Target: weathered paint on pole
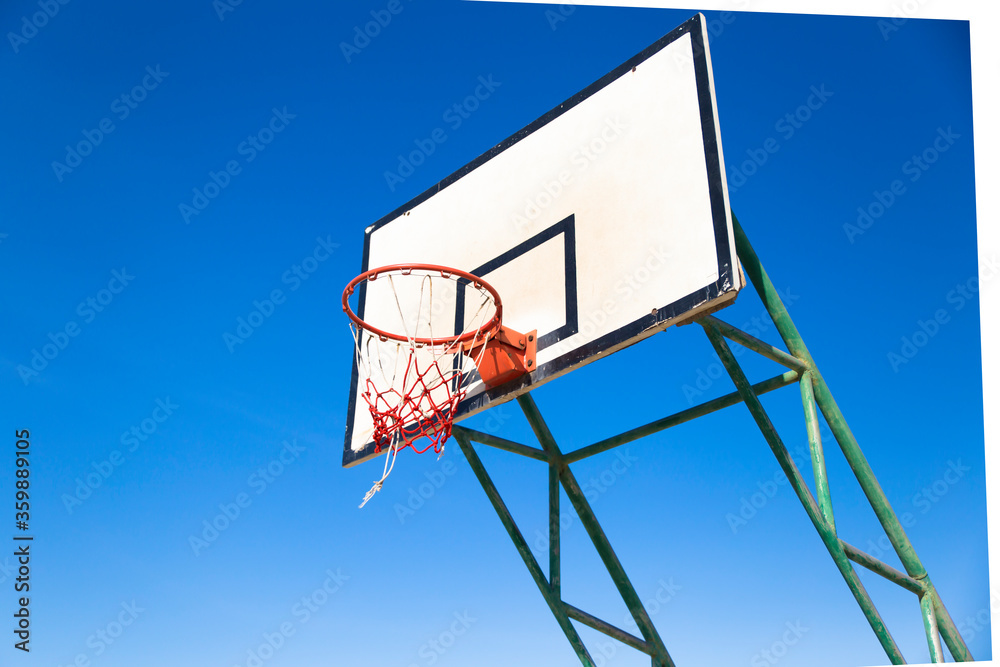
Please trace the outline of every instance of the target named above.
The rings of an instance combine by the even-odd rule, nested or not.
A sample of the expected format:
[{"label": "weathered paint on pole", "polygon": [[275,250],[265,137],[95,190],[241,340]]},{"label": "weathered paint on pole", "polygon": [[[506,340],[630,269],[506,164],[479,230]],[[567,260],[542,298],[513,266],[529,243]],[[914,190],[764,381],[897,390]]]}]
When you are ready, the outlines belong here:
[{"label": "weathered paint on pole", "polygon": [[[815,399],[843,453],[908,575],[918,581],[927,577],[927,573],[874,474],[810,353],[734,213],[733,226],[738,255],[744,270],[758,294],[784,343],[792,355],[805,362],[813,373]],[[956,661],[972,661],[972,656],[942,602],[940,608],[936,607],[939,626],[943,638]],[[930,591],[940,603],[940,597],[931,585]]]},{"label": "weathered paint on pole", "polygon": [[841,546],[848,558],[869,570],[906,589],[918,595],[923,595],[926,589],[925,584],[914,579],[874,557],[848,543],[841,540]]},{"label": "weathered paint on pole", "polygon": [[542,450],[509,440],[490,434],[477,431],[466,427],[454,426],[452,431],[461,430],[470,440],[512,453],[518,454],[544,462],[548,462],[548,456]]},{"label": "weathered paint on pole", "polygon": [[560,543],[561,534],[560,521],[560,491],[559,470],[557,462],[553,461],[549,465],[548,475],[549,479],[549,582],[555,596],[561,600],[561,576]]},{"label": "weathered paint on pole", "polygon": [[920,606],[927,637],[929,652],[932,663],[945,663],[942,649],[936,615],[934,608],[933,595],[925,594],[920,597]]},{"label": "weathered paint on pole", "polygon": [[556,619],[584,667],[596,667],[594,662],[569,618],[561,601],[555,595],[524,538],[509,512],[470,441],[462,429],[455,428],[452,433],[466,457],[478,480],[489,498],[522,559]]},{"label": "weathered paint on pole", "polygon": [[629,633],[571,605],[564,603],[567,614],[570,618],[576,620],[648,655],[652,654],[653,650],[648,643]]},{"label": "weathered paint on pole", "polygon": [[[569,464],[661,431],[736,404],[743,401],[737,391],[692,407],[644,425],[565,454],[563,458]],[[789,385],[798,381],[800,375],[795,371],[788,371],[783,374],[758,383],[752,387],[755,394],[760,395]]]},{"label": "weathered paint on pole", "polygon": [[811,493],[756,395],[751,391],[750,386],[742,370],[722,336],[711,324],[704,324],[704,328],[719,357],[744,400],[758,426],[814,525],[887,655],[893,664],[905,664],[905,660],[852,566],[831,526],[825,522]]},{"label": "weathered paint on pole", "polygon": [[[560,480],[571,502],[621,596],[637,625],[644,639],[652,647],[654,654],[669,667],[675,666],[668,652],[596,517],[569,466],[562,461],[559,474]],[[529,392],[516,399],[543,448],[554,460],[562,460],[562,456],[557,444],[540,413]]]},{"label": "weathered paint on pole", "polygon": [[832,506],[831,495],[827,475],[825,460],[813,391],[813,376],[811,371],[807,371],[800,379],[800,385],[804,410],[807,433],[815,479],[818,503],[823,517],[836,533],[836,528]]},{"label": "weathered paint on pole", "polygon": [[809,369],[804,362],[786,352],[759,339],[713,316],[709,315],[701,318],[699,322],[711,324],[719,330],[722,335],[776,362],[801,373],[805,372]]},{"label": "weathered paint on pole", "polygon": [[[932,661],[943,662],[942,637],[956,661],[969,661],[973,658],[916,554],[789,315],[734,215],[737,250],[745,270],[791,355],[709,315],[699,320],[738,390],[569,453],[562,454],[529,393],[517,398],[543,449],[539,449],[456,425],[454,435],[561,628],[585,667],[595,665],[569,618],[573,618],[650,655],[653,667],[675,666],[569,467],[571,463],[743,401],[747,406],[889,658],[895,664],[903,664],[903,658],[849,561],[855,562],[920,596],[920,605]],[[640,639],[561,600],[559,509],[559,485],[565,490],[645,639]],[[473,447],[472,440],[549,464],[549,578],[548,582]],[[816,408],[823,414],[879,520],[906,569],[905,574],[837,538]],[[819,501],[812,494],[756,396],[789,385],[799,380]],[[723,336],[793,370],[751,386]]]}]

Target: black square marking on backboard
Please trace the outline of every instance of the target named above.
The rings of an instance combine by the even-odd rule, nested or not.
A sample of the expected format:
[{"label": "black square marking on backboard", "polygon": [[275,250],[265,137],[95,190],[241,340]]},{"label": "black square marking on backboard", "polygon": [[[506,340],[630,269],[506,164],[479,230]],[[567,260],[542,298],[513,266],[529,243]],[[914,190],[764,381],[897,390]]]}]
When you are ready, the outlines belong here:
[{"label": "black square marking on backboard", "polygon": [[[470,272],[474,275],[489,282],[488,274],[562,234],[564,241],[564,273],[565,321],[563,325],[551,331],[538,335],[537,347],[540,351],[578,332],[579,323],[578,316],[575,218],[572,214],[567,217]],[[465,299],[459,298],[457,302],[455,325],[455,335],[462,334],[465,317]],[[468,282],[460,281],[463,286]]]}]

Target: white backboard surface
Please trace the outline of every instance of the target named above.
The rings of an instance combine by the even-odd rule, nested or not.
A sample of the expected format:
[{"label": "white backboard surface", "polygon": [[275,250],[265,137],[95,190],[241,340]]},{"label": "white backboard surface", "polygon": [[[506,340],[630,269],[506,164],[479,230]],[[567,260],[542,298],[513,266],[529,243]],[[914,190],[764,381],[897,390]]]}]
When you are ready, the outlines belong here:
[{"label": "white backboard surface", "polygon": [[[734,243],[704,18],[700,13],[618,68],[422,194],[366,228],[362,270],[404,262],[440,264],[472,272],[496,287],[504,302],[504,324],[521,332],[538,329],[537,370],[492,391],[474,381],[459,410],[458,420],[512,398],[573,369],[636,342],[696,314],[731,303],[743,285]],[[343,465],[351,466],[375,455],[367,404],[360,397],[356,364],[350,390]],[[362,286],[356,308],[361,318],[374,317],[397,306],[367,298]]]}]

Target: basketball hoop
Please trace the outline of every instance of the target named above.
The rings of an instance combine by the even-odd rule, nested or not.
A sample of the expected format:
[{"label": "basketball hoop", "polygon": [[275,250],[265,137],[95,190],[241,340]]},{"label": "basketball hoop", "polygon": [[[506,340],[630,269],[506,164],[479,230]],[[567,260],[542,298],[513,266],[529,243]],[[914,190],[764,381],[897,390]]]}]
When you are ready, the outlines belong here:
[{"label": "basketball hoop", "polygon": [[[498,292],[482,279],[465,271],[432,264],[396,264],[366,271],[350,282],[343,292],[342,306],[350,321],[355,344],[360,392],[368,406],[373,426],[372,438],[376,452],[388,450],[383,475],[366,495],[361,507],[375,494],[392,470],[397,452],[407,447],[420,454],[432,449],[440,455],[471,381],[467,375],[473,363],[486,387],[497,386],[534,369],[536,344],[534,331],[526,335],[502,327],[502,303]],[[352,310],[348,299],[364,284],[367,321]],[[372,303],[380,304],[379,312],[370,315]],[[427,437],[428,443],[419,448],[414,443]]]}]

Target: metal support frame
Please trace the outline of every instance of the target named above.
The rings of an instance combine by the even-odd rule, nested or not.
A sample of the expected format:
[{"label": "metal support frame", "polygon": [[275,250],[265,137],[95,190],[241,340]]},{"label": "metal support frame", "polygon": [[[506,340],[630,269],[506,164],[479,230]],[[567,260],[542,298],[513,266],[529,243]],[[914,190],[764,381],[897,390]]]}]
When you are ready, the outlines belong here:
[{"label": "metal support frame", "polygon": [[[945,662],[942,639],[956,662],[973,659],[890,504],[791,318],[734,215],[733,220],[737,251],[746,275],[759,295],[788,351],[781,350],[709,315],[697,319],[735,385],[736,391],[568,453],[562,453],[529,393],[516,398],[542,448],[529,446],[456,425],[452,432],[557,621],[584,667],[593,667],[595,663],[570,619],[580,622],[650,656],[654,667],[675,667],[670,656],[570,468],[569,464],[742,402],[746,405],[890,661],[894,664],[906,663],[858,576],[852,561],[917,595],[932,663]],[[639,638],[563,601],[560,564],[560,488],[566,493],[643,636]],[[549,575],[547,579],[473,447],[473,441],[549,464]],[[906,571],[902,572],[840,539],[837,534],[819,424],[821,412]],[[758,396],[795,383],[799,385],[816,491],[813,495],[763,407]],[[726,338],[790,369],[785,373],[751,385],[726,342]]]}]

